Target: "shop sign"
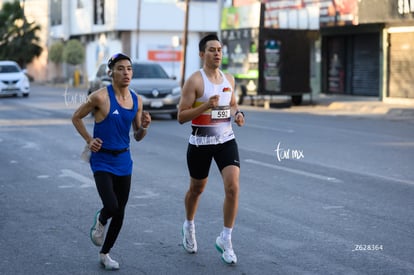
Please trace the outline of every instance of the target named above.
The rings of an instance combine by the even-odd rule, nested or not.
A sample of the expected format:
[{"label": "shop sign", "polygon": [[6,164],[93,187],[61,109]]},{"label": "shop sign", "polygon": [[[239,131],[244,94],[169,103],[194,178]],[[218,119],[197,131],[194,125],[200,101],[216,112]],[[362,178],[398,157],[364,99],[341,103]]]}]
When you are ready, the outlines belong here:
[{"label": "shop sign", "polygon": [[148,50],[147,60],[156,61],[160,62],[165,61],[181,61],[181,52],[182,51],[170,49],[172,50],[166,49],[160,49],[156,50]]}]

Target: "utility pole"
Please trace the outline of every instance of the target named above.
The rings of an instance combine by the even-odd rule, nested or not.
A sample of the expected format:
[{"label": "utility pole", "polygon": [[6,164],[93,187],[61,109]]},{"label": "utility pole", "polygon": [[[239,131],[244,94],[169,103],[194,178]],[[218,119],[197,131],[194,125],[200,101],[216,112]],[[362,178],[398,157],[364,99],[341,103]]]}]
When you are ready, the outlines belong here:
[{"label": "utility pole", "polygon": [[189,4],[190,0],[185,0],[185,21],[183,37],[182,44],[182,53],[181,72],[181,87],[183,87],[185,80],[186,60],[187,45],[188,33],[188,29],[189,9]]},{"label": "utility pole", "polygon": [[141,14],[142,0],[139,0],[138,4],[137,19],[137,35],[135,51],[135,59],[139,60],[140,58],[139,53],[140,35],[140,31]]}]

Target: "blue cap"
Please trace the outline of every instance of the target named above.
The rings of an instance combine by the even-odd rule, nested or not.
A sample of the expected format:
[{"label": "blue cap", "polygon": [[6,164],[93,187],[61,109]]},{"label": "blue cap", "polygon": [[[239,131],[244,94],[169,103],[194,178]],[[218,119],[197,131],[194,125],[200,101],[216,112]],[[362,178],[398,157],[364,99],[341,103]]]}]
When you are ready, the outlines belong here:
[{"label": "blue cap", "polygon": [[107,65],[109,69],[112,69],[116,62],[117,62],[124,59],[131,61],[130,57],[122,53],[116,53],[118,54],[114,54],[108,61]]}]

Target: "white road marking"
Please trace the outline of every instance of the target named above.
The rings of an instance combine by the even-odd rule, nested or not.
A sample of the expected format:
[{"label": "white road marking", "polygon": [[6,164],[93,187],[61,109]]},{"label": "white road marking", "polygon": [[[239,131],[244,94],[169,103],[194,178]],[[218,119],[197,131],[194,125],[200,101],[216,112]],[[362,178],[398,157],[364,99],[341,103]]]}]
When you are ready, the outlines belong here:
[{"label": "white road marking", "polygon": [[331,210],[342,209],[345,207],[343,206],[336,205],[332,205],[330,206],[323,206],[322,208],[325,210]]},{"label": "white road marking", "polygon": [[287,129],[271,127],[262,126],[254,125],[249,125],[246,127],[252,128],[264,130],[274,131],[278,132],[289,133],[293,133],[296,132],[292,129]]},{"label": "white road marking", "polygon": [[58,187],[58,188],[63,189],[73,188],[76,186],[72,185],[61,185],[59,186]]},{"label": "white road marking", "polygon": [[[362,173],[362,175],[366,176],[379,178],[386,181],[391,181],[406,184],[410,185],[414,185],[414,181],[403,179],[395,178],[381,175],[377,174],[369,173]],[[353,171],[345,170],[351,172]]]},{"label": "white road marking", "polygon": [[0,126],[28,126],[49,125],[63,125],[72,124],[71,120],[69,119],[29,119],[31,120],[25,119],[0,119]]},{"label": "white road marking", "polygon": [[136,242],[132,243],[137,246],[144,246],[149,245],[149,243],[145,243]]},{"label": "white road marking", "polygon": [[308,177],[314,178],[320,180],[338,183],[342,182],[342,181],[336,178],[308,172],[303,171],[295,169],[284,167],[259,161],[251,159],[246,159],[245,161],[249,163],[250,163],[266,167],[296,174]]},{"label": "white road marking", "polygon": [[[81,188],[83,188],[94,187],[95,185],[93,180],[85,176],[75,172],[69,169],[61,169],[62,174],[59,175],[59,177],[69,177],[83,183],[80,187]],[[68,187],[67,185],[65,186],[62,187],[64,188]]]},{"label": "white road marking", "polygon": [[27,142],[21,147],[24,149],[34,149],[39,150],[39,145],[37,143],[33,142]]},{"label": "white road marking", "polygon": [[138,195],[134,196],[134,198],[141,199],[151,198],[159,196],[159,193],[155,193],[150,190],[144,190],[143,193],[145,194],[141,195]]}]

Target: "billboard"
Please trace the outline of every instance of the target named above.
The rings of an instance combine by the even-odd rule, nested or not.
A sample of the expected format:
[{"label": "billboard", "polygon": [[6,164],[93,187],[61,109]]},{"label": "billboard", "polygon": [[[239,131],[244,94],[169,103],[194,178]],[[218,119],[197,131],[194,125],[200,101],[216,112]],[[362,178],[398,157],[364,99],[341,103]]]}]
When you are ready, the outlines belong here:
[{"label": "billboard", "polygon": [[258,79],[258,47],[259,29],[237,29],[235,30],[223,30],[222,32],[223,54],[222,69],[232,74],[237,78],[241,78]]},{"label": "billboard", "polygon": [[354,25],[358,24],[358,0],[291,0],[287,1],[269,0],[264,0],[265,6],[264,25],[266,28],[279,29],[295,29],[316,30],[322,27],[346,25]]},{"label": "billboard", "polygon": [[222,12],[221,25],[221,30],[239,29],[250,28],[258,28],[260,25],[260,2],[256,2],[255,4],[245,5],[237,7],[230,7],[224,8]]},{"label": "billboard", "polygon": [[320,0],[320,27],[336,26],[353,25],[358,25],[358,0]]}]

